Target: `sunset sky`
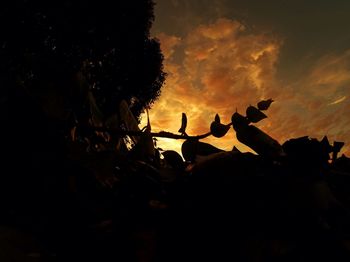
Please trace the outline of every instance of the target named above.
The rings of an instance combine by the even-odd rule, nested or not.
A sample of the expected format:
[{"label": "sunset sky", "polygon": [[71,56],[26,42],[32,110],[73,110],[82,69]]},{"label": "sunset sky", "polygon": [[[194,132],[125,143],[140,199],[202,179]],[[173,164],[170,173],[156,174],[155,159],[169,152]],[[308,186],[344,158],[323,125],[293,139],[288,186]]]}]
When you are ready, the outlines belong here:
[{"label": "sunset sky", "polygon": [[[244,115],[247,106],[254,105],[262,99],[271,98],[275,101],[266,113],[268,117],[256,125],[282,143],[288,139],[306,135],[320,139],[326,134],[330,140],[344,141],[347,145],[342,151],[350,156],[350,30],[350,1],[340,0],[264,0],[248,0],[244,1],[232,0],[158,0],[155,10],[155,22],[151,33],[160,40],[165,60],[165,70],[168,74],[160,99],[152,106],[150,117],[153,131],[165,130],[177,133],[181,123],[181,113],[186,112],[188,119],[187,133],[191,135],[206,133],[217,112],[221,116],[222,122],[229,123],[232,115],[236,110]],[[233,129],[223,139],[209,138],[204,140],[220,148],[231,150],[234,145],[243,150],[248,150],[236,140]],[[161,148],[180,151],[182,141],[170,140],[163,140],[158,143]]]}]

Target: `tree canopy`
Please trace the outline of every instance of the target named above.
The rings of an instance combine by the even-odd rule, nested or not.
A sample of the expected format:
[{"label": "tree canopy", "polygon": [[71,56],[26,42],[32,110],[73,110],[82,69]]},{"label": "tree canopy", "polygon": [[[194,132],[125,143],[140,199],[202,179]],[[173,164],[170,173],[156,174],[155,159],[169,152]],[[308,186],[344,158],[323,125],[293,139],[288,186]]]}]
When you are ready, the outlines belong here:
[{"label": "tree canopy", "polygon": [[14,84],[23,84],[27,90],[35,94],[40,92],[47,88],[48,83],[60,86],[58,92],[66,97],[66,107],[79,107],[78,96],[79,92],[66,83],[78,72],[82,72],[100,107],[106,115],[113,113],[121,100],[129,101],[135,97],[133,111],[137,115],[158,97],[165,75],[161,68],[163,59],[158,41],[150,36],[150,28],[154,19],[153,12],[153,0],[133,1],[77,1],[69,0],[63,1],[20,0],[3,2],[0,14],[0,58],[1,62],[0,69],[1,86],[8,88]]}]

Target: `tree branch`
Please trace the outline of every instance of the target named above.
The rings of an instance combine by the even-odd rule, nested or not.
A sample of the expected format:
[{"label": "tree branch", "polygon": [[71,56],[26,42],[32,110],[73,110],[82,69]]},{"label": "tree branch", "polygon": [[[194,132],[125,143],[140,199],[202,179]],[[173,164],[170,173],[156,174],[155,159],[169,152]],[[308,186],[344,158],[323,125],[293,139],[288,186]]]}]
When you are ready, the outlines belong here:
[{"label": "tree branch", "polygon": [[[203,139],[211,135],[211,132],[206,133],[204,134],[193,136],[184,135],[180,135],[165,131],[162,131],[158,132],[152,132],[149,134],[153,137],[157,137],[175,139],[195,139],[200,140],[198,139]],[[104,132],[108,132],[112,134],[117,135],[121,137],[128,135],[129,136],[141,136],[145,134],[144,132],[140,131],[130,131],[119,129],[114,129],[102,127],[87,127],[95,131]]]}]

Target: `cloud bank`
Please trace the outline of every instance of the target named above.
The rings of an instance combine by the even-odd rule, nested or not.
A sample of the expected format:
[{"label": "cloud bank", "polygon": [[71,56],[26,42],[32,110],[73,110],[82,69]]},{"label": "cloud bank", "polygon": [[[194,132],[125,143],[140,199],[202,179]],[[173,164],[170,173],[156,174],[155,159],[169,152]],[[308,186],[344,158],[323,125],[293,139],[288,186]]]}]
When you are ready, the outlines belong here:
[{"label": "cloud bank", "polygon": [[[276,101],[267,112],[268,118],[259,123],[259,127],[282,143],[290,138],[306,135],[319,138],[327,134],[330,140],[338,140],[347,142],[350,134],[350,105],[348,100],[350,79],[350,50],[340,54],[326,55],[319,58],[303,76],[287,86],[283,86],[283,79],[277,79],[277,72],[280,52],[283,42],[279,37],[265,33],[254,33],[247,30],[241,23],[229,19],[221,18],[209,24],[203,24],[195,28],[183,37],[162,33],[158,35],[165,58],[165,70],[169,73],[160,98],[154,105],[150,113],[153,130],[165,130],[175,132],[179,129],[181,122],[181,113],[186,112],[188,119],[187,133],[195,135],[207,132],[215,114],[219,113],[223,122],[228,123],[234,111],[244,113],[247,106],[255,104],[262,99],[272,98]],[[235,145],[243,151],[249,150],[236,140],[234,130],[223,138],[208,138],[206,141],[229,151]],[[161,140],[158,145],[164,149],[172,149],[180,151],[182,141],[168,140]],[[350,153],[348,145],[343,152]]]}]

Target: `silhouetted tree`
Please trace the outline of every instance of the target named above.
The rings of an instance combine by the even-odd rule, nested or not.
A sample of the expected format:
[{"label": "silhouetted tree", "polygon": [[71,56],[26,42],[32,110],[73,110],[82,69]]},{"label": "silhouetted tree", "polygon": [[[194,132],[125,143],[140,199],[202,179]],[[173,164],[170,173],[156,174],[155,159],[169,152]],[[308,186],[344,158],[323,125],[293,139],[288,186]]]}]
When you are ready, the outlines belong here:
[{"label": "silhouetted tree", "polygon": [[102,113],[106,118],[117,113],[120,100],[125,100],[131,107],[136,117],[159,96],[165,75],[162,69],[163,58],[158,41],[150,37],[150,30],[154,17],[152,0],[133,1],[115,1],[99,0],[95,1],[69,0],[38,1],[34,0],[3,1],[0,11],[0,114],[4,128],[0,132],[1,173],[0,200],[2,208],[16,217],[25,218],[51,214],[55,219],[59,219],[58,213],[63,214],[69,209],[64,203],[70,203],[68,189],[69,177],[78,175],[82,168],[67,157],[70,152],[67,148],[66,139],[77,122],[85,125],[91,117],[91,102],[88,98],[92,94]]},{"label": "silhouetted tree", "polygon": [[143,108],[151,103],[158,97],[164,78],[162,67],[163,58],[157,40],[150,38],[150,30],[153,20],[153,0],[135,1],[84,1],[80,0],[52,1],[19,0],[3,2],[0,14],[0,61],[0,81],[2,87],[12,88],[14,84],[19,84],[24,86],[26,90],[38,97],[47,95],[48,85],[55,86],[54,90],[49,90],[64,97],[64,105],[66,110],[81,110],[81,91],[69,84],[77,72],[81,72],[86,79],[102,111],[107,115],[115,111],[119,102],[124,99],[128,101],[135,97],[133,110],[137,117]]}]

